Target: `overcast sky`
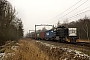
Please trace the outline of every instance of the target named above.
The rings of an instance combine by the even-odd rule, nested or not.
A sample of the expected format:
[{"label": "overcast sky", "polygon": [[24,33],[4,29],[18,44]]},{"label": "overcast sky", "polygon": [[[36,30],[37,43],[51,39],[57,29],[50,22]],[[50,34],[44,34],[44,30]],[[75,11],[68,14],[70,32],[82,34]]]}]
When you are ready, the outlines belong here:
[{"label": "overcast sky", "polygon": [[[34,28],[35,24],[53,24],[55,25],[58,21],[62,22],[67,19],[68,19],[69,23],[71,21],[79,20],[77,19],[82,18],[86,15],[89,17],[90,17],[90,12],[88,12],[81,14],[77,16],[74,16],[85,11],[90,10],[90,0],[7,0],[14,6],[12,7],[16,7],[15,8],[18,13],[17,16],[22,19],[24,27],[25,34],[26,33],[30,30],[34,30],[35,26]],[[43,27],[37,27],[38,29]],[[71,8],[69,7],[74,6]],[[77,5],[74,5],[75,4]],[[68,11],[65,11],[66,10]],[[63,12],[65,13],[62,13]],[[75,17],[72,17],[73,16]],[[71,17],[73,18],[70,18]]]}]

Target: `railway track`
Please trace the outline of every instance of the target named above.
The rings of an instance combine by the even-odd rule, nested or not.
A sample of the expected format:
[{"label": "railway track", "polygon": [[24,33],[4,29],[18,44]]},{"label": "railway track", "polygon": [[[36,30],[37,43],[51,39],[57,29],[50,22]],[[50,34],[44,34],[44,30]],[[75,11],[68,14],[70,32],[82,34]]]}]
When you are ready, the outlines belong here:
[{"label": "railway track", "polygon": [[73,50],[77,50],[87,54],[90,56],[90,43],[84,42],[79,42],[75,44],[67,43],[63,43],[55,41],[50,41],[40,40],[36,40],[38,41],[52,45],[62,48],[63,47],[64,48],[68,48]]},{"label": "railway track", "polygon": [[75,46],[73,45],[77,46],[75,45],[79,46],[83,46],[90,47],[90,43],[88,42],[82,42],[72,43],[64,42],[66,43],[54,41],[47,40],[49,41],[43,40],[38,40],[40,41],[49,43],[50,41],[50,44],[54,44],[55,43],[57,45],[61,44],[70,45]]},{"label": "railway track", "polygon": [[83,46],[90,47],[90,43],[86,42],[78,42],[77,45]]}]

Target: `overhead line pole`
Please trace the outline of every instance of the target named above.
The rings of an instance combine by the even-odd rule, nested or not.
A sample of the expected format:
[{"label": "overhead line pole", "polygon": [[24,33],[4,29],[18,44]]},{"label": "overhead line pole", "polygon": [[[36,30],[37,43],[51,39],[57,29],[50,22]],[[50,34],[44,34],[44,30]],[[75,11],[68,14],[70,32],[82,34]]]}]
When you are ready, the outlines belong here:
[{"label": "overhead line pole", "polygon": [[30,36],[30,31],[35,31],[33,30],[29,30],[29,38]]},{"label": "overhead line pole", "polygon": [[54,26],[52,25],[40,24],[42,25],[35,25],[35,39],[36,37],[36,27],[39,26]]}]

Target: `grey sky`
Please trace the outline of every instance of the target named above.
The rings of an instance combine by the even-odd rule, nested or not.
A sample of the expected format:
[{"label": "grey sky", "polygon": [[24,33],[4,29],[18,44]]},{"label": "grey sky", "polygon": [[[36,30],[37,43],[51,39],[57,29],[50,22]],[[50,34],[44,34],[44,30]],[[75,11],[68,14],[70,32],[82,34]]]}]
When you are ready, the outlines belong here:
[{"label": "grey sky", "polygon": [[[17,16],[22,19],[24,26],[24,30],[26,34],[29,30],[34,30],[34,25],[37,24],[54,24],[55,25],[59,19],[60,22],[63,22],[63,20],[67,19],[70,21],[68,22],[73,21],[74,21],[80,18],[83,18],[86,14],[89,18],[90,16],[90,12],[85,13],[78,16],[72,17],[74,18],[68,18],[73,16],[74,16],[74,15],[85,11],[90,9],[89,5],[90,7],[90,0],[86,1],[88,0],[80,0],[82,1],[78,0],[8,0],[13,6],[14,8],[15,6],[17,13],[18,11],[18,15]],[[81,6],[80,7],[69,14],[65,16],[64,16],[64,15],[68,13],[80,5],[84,2],[87,1],[86,3]],[[79,3],[64,13],[60,15],[59,14],[66,10],[76,3],[79,2],[77,1],[81,1]],[[82,9],[86,9],[82,11],[81,12]],[[43,27],[39,27],[37,28],[41,28]],[[65,17],[61,18],[63,16]],[[87,7],[89,8],[86,8]]]}]

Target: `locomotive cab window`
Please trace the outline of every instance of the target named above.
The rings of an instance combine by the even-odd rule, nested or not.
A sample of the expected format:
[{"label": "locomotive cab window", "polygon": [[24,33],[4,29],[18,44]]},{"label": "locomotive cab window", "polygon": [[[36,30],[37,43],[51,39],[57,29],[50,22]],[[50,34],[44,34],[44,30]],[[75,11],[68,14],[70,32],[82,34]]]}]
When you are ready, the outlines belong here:
[{"label": "locomotive cab window", "polygon": [[68,28],[69,30],[69,36],[77,36],[76,31],[77,31],[76,28]]},{"label": "locomotive cab window", "polygon": [[70,33],[76,33],[76,30],[70,30]]}]

